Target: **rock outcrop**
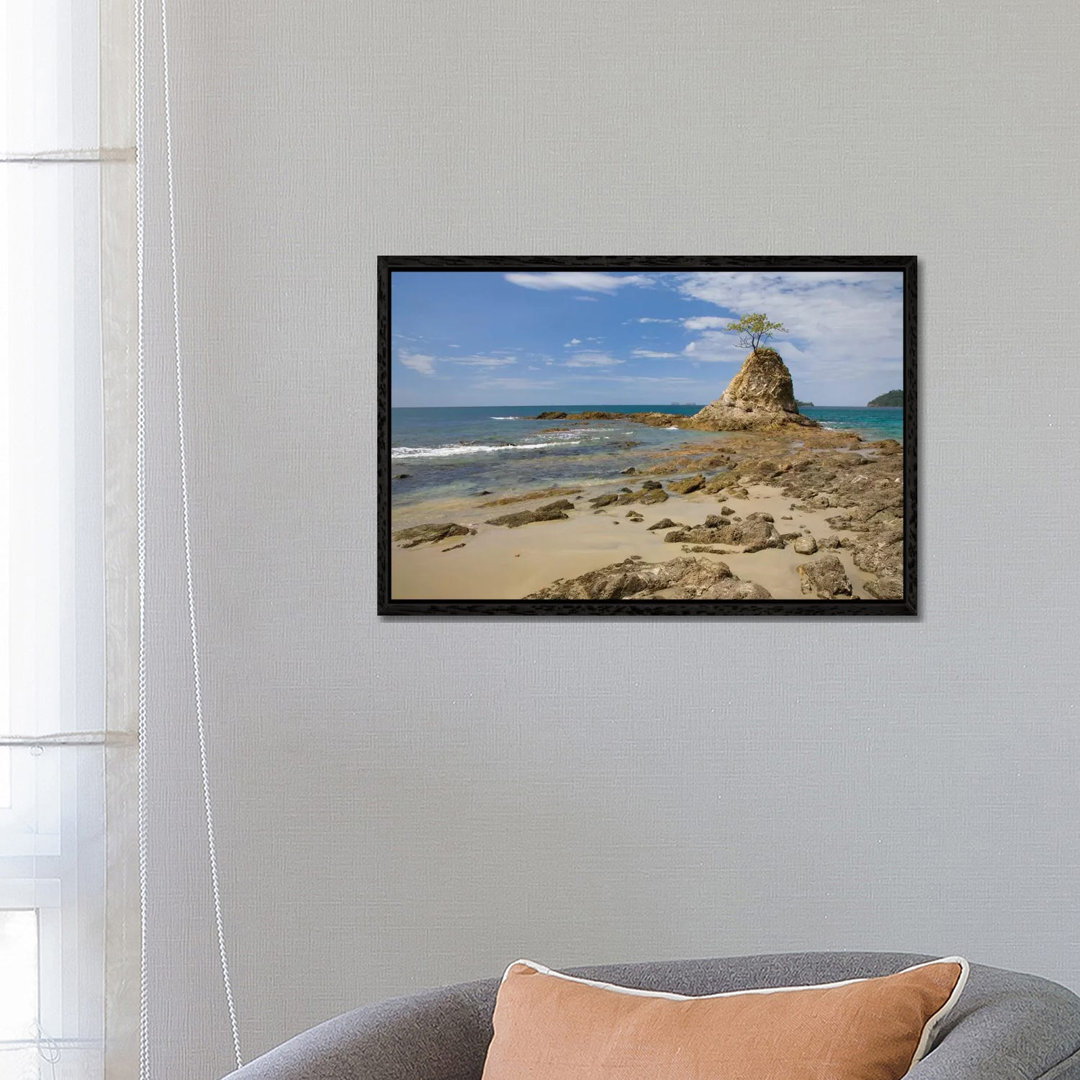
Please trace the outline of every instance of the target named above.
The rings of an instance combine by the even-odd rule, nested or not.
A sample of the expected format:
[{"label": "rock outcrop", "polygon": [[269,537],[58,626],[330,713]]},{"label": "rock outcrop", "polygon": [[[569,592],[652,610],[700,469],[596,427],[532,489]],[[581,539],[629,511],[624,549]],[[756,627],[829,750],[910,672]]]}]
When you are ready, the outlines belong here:
[{"label": "rock outcrop", "polygon": [[564,501],[549,504],[536,510],[524,510],[487,520],[485,524],[514,528],[537,522],[566,519],[568,517],[563,508],[573,509],[573,505]]},{"label": "rock outcrop", "polygon": [[455,523],[426,523],[397,531],[393,535],[393,540],[404,548],[411,548],[427,543],[436,543],[452,537],[471,535],[475,535],[475,529]]},{"label": "rock outcrop", "polygon": [[625,599],[654,599],[749,600],[770,598],[769,592],[759,585],[736,578],[726,564],[685,556],[662,563],[648,563],[635,556],[571,579],[558,581],[547,587],[529,595],[524,599],[618,600]]},{"label": "rock outcrop", "polygon": [[673,493],[680,494],[688,494],[696,491],[702,488],[707,480],[703,474],[697,474],[697,475],[681,480],[669,483],[668,490]]},{"label": "rock outcrop", "polygon": [[626,487],[617,493],[609,493],[591,498],[588,502],[597,510],[613,505],[621,506],[636,503],[647,505],[664,502],[669,497],[659,482],[647,480],[637,492]]},{"label": "rock outcrop", "polygon": [[771,348],[759,348],[750,353],[720,399],[706,406],[690,419],[694,427],[721,431],[772,430],[790,426],[817,427],[816,422],[800,415],[794,394],[791,375],[779,354]]},{"label": "rock outcrop", "polygon": [[766,513],[751,513],[744,521],[734,522],[717,515],[709,515],[703,525],[679,528],[667,533],[664,538],[666,542],[699,545],[725,544],[747,554],[771,548],[784,548],[784,543],[774,526],[772,516]]},{"label": "rock outcrop", "polygon": [[817,560],[797,566],[802,592],[820,599],[846,599],[852,597],[852,585],[838,557],[834,555],[824,555]]}]

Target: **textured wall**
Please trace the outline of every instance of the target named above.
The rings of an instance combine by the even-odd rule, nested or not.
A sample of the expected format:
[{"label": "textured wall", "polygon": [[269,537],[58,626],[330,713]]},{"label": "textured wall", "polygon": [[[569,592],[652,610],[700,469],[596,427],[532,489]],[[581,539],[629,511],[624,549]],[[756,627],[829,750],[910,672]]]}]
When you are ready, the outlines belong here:
[{"label": "textured wall", "polygon": [[[403,0],[246,3],[192,0],[173,11],[173,71],[196,579],[224,897],[242,1034],[250,1055],[341,1009],[416,987],[496,973],[521,954],[554,964],[811,948],[867,948],[951,952],[1080,985],[1080,808],[1077,801],[1078,571],[1072,543],[1077,496],[1076,248],[1080,8],[1071,2],[783,2],[779,0]],[[382,621],[374,618],[374,272],[377,253],[803,254],[916,253],[921,259],[920,617],[919,621]],[[212,933],[188,692],[168,375],[153,385],[152,698],[156,709],[154,1023],[159,1075],[213,1077],[230,1064]],[[157,294],[150,309],[165,364],[170,332]]]}]

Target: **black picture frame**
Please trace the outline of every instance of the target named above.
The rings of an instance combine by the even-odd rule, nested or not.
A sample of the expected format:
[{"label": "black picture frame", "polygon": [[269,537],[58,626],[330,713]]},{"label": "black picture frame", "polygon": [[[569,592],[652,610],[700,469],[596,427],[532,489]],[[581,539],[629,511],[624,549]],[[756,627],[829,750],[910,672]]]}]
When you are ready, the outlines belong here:
[{"label": "black picture frame", "polygon": [[[377,615],[400,617],[578,616],[685,617],[917,617],[917,256],[851,256],[526,256],[379,256],[377,263]],[[902,599],[638,600],[585,600],[395,599],[391,591],[392,528],[391,515],[391,379],[392,291],[395,274],[429,271],[494,271],[503,273],[579,270],[625,272],[764,271],[889,271],[902,273],[903,403],[903,595]]]}]

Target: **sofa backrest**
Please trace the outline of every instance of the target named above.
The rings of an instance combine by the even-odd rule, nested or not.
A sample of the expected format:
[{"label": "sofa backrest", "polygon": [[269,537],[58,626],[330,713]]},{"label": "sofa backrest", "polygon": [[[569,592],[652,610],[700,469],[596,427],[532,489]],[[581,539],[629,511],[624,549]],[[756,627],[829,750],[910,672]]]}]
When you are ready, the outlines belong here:
[{"label": "sofa backrest", "polygon": [[[494,978],[435,989],[354,1010],[305,1032],[237,1072],[228,1080],[480,1080],[492,1032],[491,1018],[500,979]],[[1080,1080],[1080,999],[1064,988],[1041,978],[973,964],[966,988],[939,1033],[935,1049],[907,1075],[914,1080]],[[889,974],[933,958],[907,953],[834,952],[787,954],[623,964],[567,969],[569,973],[618,985],[694,996],[760,987],[807,985]]]}]

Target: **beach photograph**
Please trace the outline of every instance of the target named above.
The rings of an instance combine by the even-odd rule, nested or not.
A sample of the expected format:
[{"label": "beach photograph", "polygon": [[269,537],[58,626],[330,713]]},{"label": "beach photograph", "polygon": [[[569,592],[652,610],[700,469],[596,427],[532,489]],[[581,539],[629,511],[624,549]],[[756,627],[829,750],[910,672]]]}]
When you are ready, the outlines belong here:
[{"label": "beach photograph", "polygon": [[904,451],[913,434],[914,333],[905,289],[914,289],[914,260],[896,258],[843,268],[746,268],[732,269],[469,269],[465,259],[451,267],[385,268],[381,352],[380,492],[382,503],[381,609],[385,613],[656,611],[696,613],[913,613],[912,459]]}]

